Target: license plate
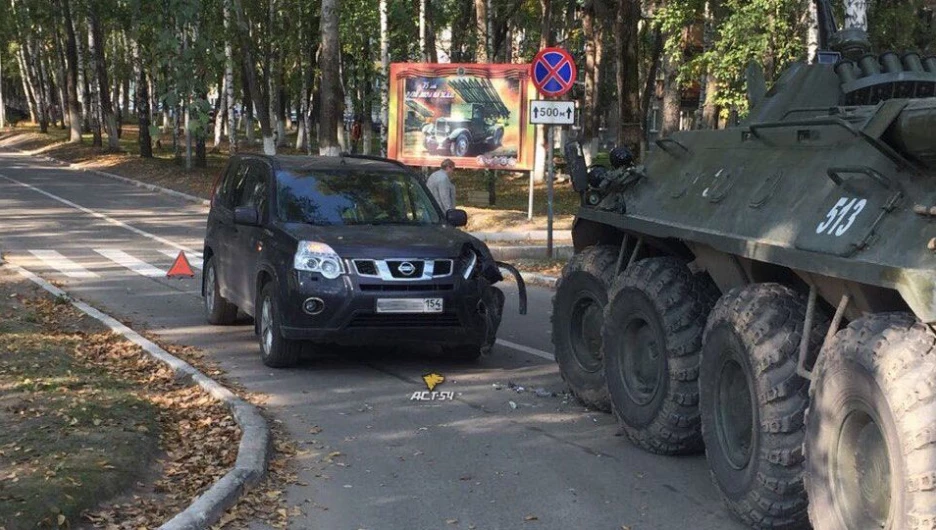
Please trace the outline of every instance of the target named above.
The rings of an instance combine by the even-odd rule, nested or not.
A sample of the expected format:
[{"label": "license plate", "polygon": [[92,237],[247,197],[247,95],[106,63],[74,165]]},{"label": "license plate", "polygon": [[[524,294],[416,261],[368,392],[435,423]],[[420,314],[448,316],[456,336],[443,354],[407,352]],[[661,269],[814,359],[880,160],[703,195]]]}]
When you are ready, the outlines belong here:
[{"label": "license plate", "polygon": [[397,298],[384,298],[376,300],[376,313],[439,313],[443,312],[443,298],[405,298],[401,299]]}]

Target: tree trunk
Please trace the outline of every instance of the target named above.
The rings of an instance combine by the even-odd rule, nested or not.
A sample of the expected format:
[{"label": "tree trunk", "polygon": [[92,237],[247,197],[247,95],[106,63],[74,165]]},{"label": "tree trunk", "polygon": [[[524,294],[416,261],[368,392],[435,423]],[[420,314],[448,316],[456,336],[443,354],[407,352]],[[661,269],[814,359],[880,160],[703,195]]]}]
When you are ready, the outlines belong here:
[{"label": "tree trunk", "polygon": [[[255,102],[263,139],[264,153],[270,155],[275,155],[275,150],[270,123],[269,106],[266,100],[262,98],[259,84],[255,72],[256,64],[253,57],[252,48],[252,42],[249,37],[241,5],[239,0],[233,0],[233,5],[237,22],[239,39],[242,47],[243,69],[247,90],[250,94],[250,101]],[[252,140],[252,120],[248,119],[248,137]]]},{"label": "tree trunk", "polygon": [[[380,42],[381,72],[383,85],[381,88],[381,118],[380,132],[381,154],[387,157],[387,129],[389,98],[389,45],[387,4],[388,0],[379,0],[380,32]],[[453,30],[453,54],[455,40]]]},{"label": "tree trunk", "polygon": [[30,115],[30,121],[33,123],[38,123],[38,103],[32,83],[31,77],[28,73],[27,62],[25,58],[25,50],[23,46],[20,46],[17,52],[16,57],[23,86],[23,89],[27,102],[28,111]]},{"label": "tree trunk", "polygon": [[[719,110],[716,103],[718,95],[718,86],[717,81],[710,67],[705,72],[702,82],[702,128],[711,129],[717,129]],[[705,18],[703,38],[704,51],[710,51],[714,44],[716,37],[716,30],[721,11],[721,0],[709,0],[705,6]]]},{"label": "tree trunk", "polygon": [[341,125],[341,97],[340,90],[338,16],[339,0],[322,0],[321,13],[321,28],[322,42],[320,66],[321,76],[321,108],[318,135],[320,155],[329,156],[335,156],[339,155],[338,129]]},{"label": "tree trunk", "polygon": [[32,79],[33,91],[37,98],[38,121],[41,133],[47,133],[49,111],[48,107],[49,103],[46,96],[46,91],[41,69],[40,60],[38,56],[38,50],[33,41],[32,36],[27,36],[25,40],[26,44],[26,52],[27,66],[29,70],[29,74]]},{"label": "tree trunk", "polygon": [[[373,104],[372,99],[373,77],[373,69],[369,64],[366,68],[366,72],[363,84],[363,93],[362,102],[363,106],[362,113],[362,135],[360,140],[362,144],[361,153],[365,155],[370,155],[371,151],[373,122],[372,118]],[[371,49],[371,43],[369,39],[364,42],[364,57],[370,57]],[[434,47],[434,38],[433,40],[433,49]]]},{"label": "tree trunk", "polygon": [[487,0],[474,0],[476,20],[475,22],[476,30],[476,39],[475,62],[483,64],[489,62],[488,49],[488,27],[487,4]]},{"label": "tree trunk", "polygon": [[223,75],[218,87],[220,88],[217,101],[214,106],[215,110],[214,125],[214,135],[213,152],[218,151],[221,142],[224,125],[226,122],[226,116],[225,112],[227,107],[226,99],[227,89],[225,77]]},{"label": "tree trunk", "polygon": [[97,49],[101,43],[95,42],[95,34],[92,28],[93,24],[90,13],[87,18],[88,57],[89,87],[89,107],[91,130],[93,139],[92,144],[93,147],[102,147],[102,110],[101,103],[103,94],[100,85],[95,79],[95,74],[98,70],[97,62],[98,58]]},{"label": "tree trunk", "polygon": [[593,159],[597,152],[598,145],[597,102],[599,87],[598,73],[600,62],[600,44],[601,34],[599,30],[601,24],[596,24],[594,0],[587,0],[582,10],[582,25],[585,44],[585,50],[584,79],[585,87],[582,104],[582,136],[581,140],[586,164],[591,165]]},{"label": "tree trunk", "polygon": [[139,131],[138,141],[141,158],[153,158],[152,141],[150,132],[151,120],[149,85],[146,74],[146,69],[140,51],[138,22],[134,28],[134,37],[131,44],[132,50],[132,60],[136,82],[135,93],[135,102],[134,106],[137,114]]},{"label": "tree trunk", "polygon": [[868,0],[845,0],[845,18],[844,29],[850,29],[855,28],[867,31],[867,18]]},{"label": "tree trunk", "polygon": [[95,45],[93,48],[89,47],[94,58],[96,74],[98,88],[99,118],[106,129],[108,137],[108,150],[113,151],[119,150],[119,142],[116,117],[114,111],[110,91],[110,84],[105,60],[104,47],[106,43],[103,34],[99,17],[96,8],[91,8],[89,16],[89,45],[93,41]]},{"label": "tree trunk", "polygon": [[39,61],[40,76],[42,81],[43,92],[46,103],[46,121],[55,127],[56,116],[54,110],[54,101],[53,82],[51,65],[47,54],[40,54]]},{"label": "tree trunk", "polygon": [[[269,66],[267,70],[270,74],[268,82],[270,112],[273,118],[275,146],[278,148],[286,145],[285,117],[283,95],[283,74],[282,53],[280,41],[273,39],[271,43],[271,48],[267,58]],[[268,29],[272,35],[279,35],[282,30],[280,26],[276,0],[269,0],[269,25]]]},{"label": "tree trunk", "polygon": [[641,15],[640,0],[620,0],[615,18],[616,50],[616,83],[618,102],[618,123],[617,144],[628,147],[634,153],[638,153],[642,138],[639,114],[640,110],[639,87],[638,23]]},{"label": "tree trunk", "polygon": [[420,62],[428,62],[427,37],[427,0],[419,0],[418,26],[419,28],[419,42]]},{"label": "tree trunk", "polygon": [[[546,163],[547,157],[552,156],[552,145],[549,145],[545,127],[542,125],[536,125],[536,136],[539,140],[536,144],[536,155],[534,159],[533,179],[537,181],[544,182],[546,178]],[[551,16],[551,0],[540,0],[541,14],[540,43],[540,49],[550,46],[552,42],[551,31],[552,31]]]},{"label": "tree trunk", "polygon": [[0,129],[6,128],[6,121],[5,106],[3,86],[3,77],[2,58],[2,54],[0,54]]},{"label": "tree trunk", "polygon": [[681,97],[677,80],[678,68],[673,59],[666,54],[662,59],[662,66],[664,79],[663,84],[662,113],[662,124],[660,136],[665,137],[669,136],[680,129],[680,113]]},{"label": "tree trunk", "polygon": [[56,60],[56,86],[58,93],[58,107],[62,117],[62,129],[66,128],[68,125],[67,100],[66,91],[67,76],[66,71],[65,46],[64,46],[58,24],[53,24],[54,36],[54,44]]},{"label": "tree trunk", "polygon": [[230,33],[233,22],[231,0],[224,0],[224,5],[223,24],[225,32],[225,44],[224,48],[225,60],[224,80],[227,126],[226,126],[229,145],[229,153],[234,155],[237,151],[237,129],[234,122],[235,118],[234,85],[234,76],[233,71],[234,67],[233,48]]},{"label": "tree trunk", "polygon": [[67,77],[66,89],[67,93],[70,133],[69,143],[80,143],[82,139],[80,104],[78,98],[78,60],[77,45],[70,7],[70,0],[59,0],[59,6],[63,14],[66,31],[66,47]]}]

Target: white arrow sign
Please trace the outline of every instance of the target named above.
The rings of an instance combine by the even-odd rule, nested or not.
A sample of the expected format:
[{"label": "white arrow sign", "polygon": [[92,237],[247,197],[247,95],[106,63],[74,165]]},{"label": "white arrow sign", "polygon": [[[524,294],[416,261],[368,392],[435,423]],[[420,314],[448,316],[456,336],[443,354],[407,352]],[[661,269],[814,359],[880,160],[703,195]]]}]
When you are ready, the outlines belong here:
[{"label": "white arrow sign", "polygon": [[530,123],[534,124],[557,125],[570,125],[574,124],[575,118],[575,101],[534,100],[530,100]]}]

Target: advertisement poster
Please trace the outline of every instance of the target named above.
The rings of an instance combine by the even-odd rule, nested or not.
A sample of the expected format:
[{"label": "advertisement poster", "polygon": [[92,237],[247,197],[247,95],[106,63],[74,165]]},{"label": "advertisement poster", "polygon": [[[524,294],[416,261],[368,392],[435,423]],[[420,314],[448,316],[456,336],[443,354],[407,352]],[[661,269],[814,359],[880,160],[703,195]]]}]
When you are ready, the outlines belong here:
[{"label": "advertisement poster", "polygon": [[437,166],[446,158],[452,159],[458,168],[529,170],[533,167],[535,127],[530,124],[528,99],[536,93],[530,79],[529,64],[451,64],[393,63],[390,69],[390,89],[388,131],[388,156],[411,166]]}]

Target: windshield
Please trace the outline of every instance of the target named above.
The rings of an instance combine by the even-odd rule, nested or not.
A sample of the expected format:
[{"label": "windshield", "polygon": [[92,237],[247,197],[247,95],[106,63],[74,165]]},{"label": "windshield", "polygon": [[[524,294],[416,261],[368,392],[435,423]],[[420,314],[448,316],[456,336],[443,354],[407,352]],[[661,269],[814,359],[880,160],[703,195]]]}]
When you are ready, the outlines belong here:
[{"label": "windshield", "polygon": [[437,224],[441,222],[438,212],[423,189],[412,176],[402,173],[350,171],[282,170],[277,173],[277,215],[281,221],[291,223],[304,223],[316,225]]}]

